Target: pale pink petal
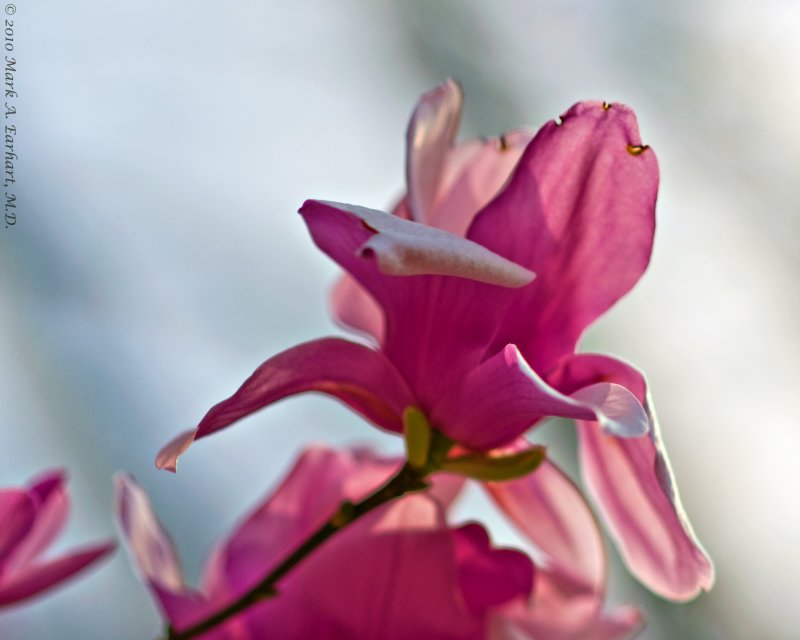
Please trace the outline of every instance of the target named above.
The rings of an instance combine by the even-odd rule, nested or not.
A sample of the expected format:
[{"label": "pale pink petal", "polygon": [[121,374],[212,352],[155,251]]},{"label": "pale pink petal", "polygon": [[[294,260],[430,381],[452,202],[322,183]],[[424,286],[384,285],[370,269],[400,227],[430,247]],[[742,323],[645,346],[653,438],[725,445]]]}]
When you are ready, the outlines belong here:
[{"label": "pale pink petal", "polygon": [[320,208],[332,209],[350,218],[350,224],[359,223],[370,233],[357,251],[362,258],[375,259],[382,274],[398,276],[431,275],[453,276],[505,287],[518,288],[528,284],[535,278],[533,273],[471,241],[438,229],[400,218],[384,212],[350,204],[320,201],[307,201],[300,210],[307,218]]},{"label": "pale pink petal", "polygon": [[34,499],[25,491],[20,489],[2,489],[0,493],[0,538],[0,580],[2,576],[5,563],[29,532],[34,523],[36,507]]},{"label": "pale pink petal", "polygon": [[545,416],[571,417],[598,421],[603,428],[614,433],[630,435],[646,432],[648,424],[643,408],[628,391],[611,384],[583,390],[571,397],[561,393],[549,385],[532,370],[514,345],[507,345],[503,350],[471,371],[434,406],[431,415],[432,422],[447,435],[463,445],[475,450],[484,450],[507,444],[522,434],[535,422]]},{"label": "pale pink petal", "polygon": [[496,196],[507,181],[527,145],[533,137],[533,133],[525,130],[516,130],[495,138],[468,141],[453,147],[447,157],[429,224],[460,236],[465,236],[468,228],[476,214]]},{"label": "pale pink petal", "polygon": [[382,353],[362,345],[335,338],[328,338],[305,343],[289,349],[267,360],[244,383],[234,395],[211,408],[198,426],[195,433],[187,432],[176,437],[159,452],[156,461],[157,467],[174,471],[178,456],[185,451],[192,442],[226,427],[244,417],[288,396],[309,391],[321,392],[337,398],[377,425],[393,431],[402,431],[402,411],[414,401],[399,373]]},{"label": "pale pink petal", "polygon": [[588,615],[594,615],[596,606],[600,603],[605,587],[605,555],[603,543],[597,523],[582,495],[569,478],[547,459],[531,474],[523,478],[507,482],[485,483],[484,487],[505,514],[533,543],[538,551],[536,561],[550,573],[564,577],[562,583],[570,582],[570,597],[589,599]]},{"label": "pale pink petal", "polygon": [[622,438],[632,438],[641,436],[647,433],[649,429],[649,419],[641,403],[628,389],[618,384],[606,382],[599,382],[580,389],[571,394],[572,398],[589,406],[595,408],[600,427],[609,434]]},{"label": "pale pink petal", "polygon": [[715,577],[712,562],[696,537],[682,505],[643,375],[628,364],[610,357],[586,354],[568,358],[551,378],[552,383],[567,393],[598,380],[611,380],[628,388],[647,407],[651,425],[648,435],[637,438],[620,439],[603,433],[591,423],[579,422],[580,456],[584,480],[597,503],[625,562],[632,573],[653,591],[669,599],[681,601],[690,599],[712,586]]},{"label": "pale pink petal", "polygon": [[354,279],[346,273],[337,281],[331,293],[331,312],[337,323],[347,329],[352,330],[371,339],[376,345],[382,342],[384,334],[384,325],[385,321],[382,308],[366,290]]},{"label": "pale pink petal", "polygon": [[451,474],[447,473],[436,473],[429,477],[430,488],[426,493],[437,501],[445,510],[449,509],[452,505],[460,496],[466,484],[466,477],[462,475]]},{"label": "pale pink petal", "polygon": [[474,219],[467,236],[493,251],[537,273],[536,282],[520,292],[508,310],[496,338],[495,350],[510,342],[516,343],[534,368],[545,372],[559,357],[572,352],[584,329],[632,287],[648,265],[652,247],[658,168],[653,150],[642,146],[634,113],[622,104],[580,103],[561,116],[561,125],[550,121],[527,147],[506,188]]},{"label": "pale pink petal", "polygon": [[638,635],[645,625],[643,616],[639,610],[630,606],[621,606],[601,616],[590,629],[580,636],[578,640],[628,640]]},{"label": "pale pink petal", "polygon": [[60,584],[113,551],[116,545],[107,542],[95,545],[79,551],[75,551],[51,561],[26,567],[0,580],[0,606],[15,603],[35,595]]},{"label": "pale pink petal", "polygon": [[[565,600],[562,608],[553,609],[536,597],[531,604],[518,603],[498,610],[489,621],[488,640],[629,640],[636,636],[643,626],[643,616],[633,607],[624,606],[607,613],[599,612],[589,620],[577,620],[573,617],[569,599]],[[548,580],[549,576],[544,576],[542,580]]]},{"label": "pale pink petal", "polygon": [[66,473],[60,469],[46,473],[33,481],[30,486],[29,493],[35,502],[35,513],[33,525],[7,562],[7,568],[11,570],[15,567],[19,567],[29,562],[41,553],[52,543],[63,528],[69,512],[69,497],[65,488]]},{"label": "pale pink petal", "polygon": [[407,133],[407,168],[408,202],[414,221],[429,224],[431,211],[438,190],[447,157],[451,146],[455,139],[459,126],[463,96],[461,89],[455,81],[449,79],[421,97],[412,116]]},{"label": "pale pink petal", "polygon": [[139,570],[146,578],[171,590],[180,590],[184,584],[183,575],[177,553],[172,541],[155,516],[149,498],[145,492],[131,476],[120,473],[115,476],[114,480],[116,496],[115,501],[118,521],[124,537]]},{"label": "pale pink petal", "polygon": [[483,615],[492,607],[498,606],[516,598],[528,599],[533,588],[534,576],[534,565],[524,553],[511,549],[492,549],[487,531],[479,524],[471,523],[453,531],[456,547],[456,557],[459,564],[459,581],[467,604],[472,612],[477,615]]},{"label": "pale pink petal", "polygon": [[154,596],[163,615],[178,629],[183,629],[203,619],[222,606],[223,602],[213,601],[185,584],[178,556],[172,541],[154,514],[149,497],[133,478],[125,474],[116,474],[115,479],[115,503],[118,523],[135,566]]},{"label": "pale pink petal", "polygon": [[169,471],[175,473],[177,470],[177,462],[180,456],[187,451],[194,441],[196,436],[196,429],[192,429],[181,432],[177,435],[159,450],[156,457],[155,462],[157,468]]}]

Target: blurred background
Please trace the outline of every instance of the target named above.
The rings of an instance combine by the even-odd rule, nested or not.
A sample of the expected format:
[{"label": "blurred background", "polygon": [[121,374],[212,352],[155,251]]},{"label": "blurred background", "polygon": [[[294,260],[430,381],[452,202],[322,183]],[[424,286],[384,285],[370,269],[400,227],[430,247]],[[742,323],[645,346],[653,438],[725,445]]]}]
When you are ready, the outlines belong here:
[{"label": "blurred background", "polygon": [[[337,332],[326,316],[326,295],[338,269],[313,247],[295,210],[309,196],[385,208],[403,189],[403,144],[407,118],[419,94],[450,75],[460,80],[467,96],[463,135],[492,134],[524,124],[536,127],[582,98],[624,101],[637,110],[644,140],[658,152],[662,175],[656,248],[651,268],[637,288],[587,334],[583,348],[620,354],[648,372],[687,511],[717,566],[717,587],[688,605],[671,605],[643,591],[614,561],[611,602],[635,602],[648,612],[647,639],[796,639],[800,625],[800,511],[798,505],[800,433],[792,398],[800,387],[798,332],[800,243],[800,125],[796,116],[800,95],[800,4],[789,0],[678,2],[511,1],[165,2],[17,1],[15,19],[18,224],[0,232],[0,486],[17,485],[47,467],[69,468],[74,511],[60,548],[116,534],[111,515],[111,475],[122,468],[136,474],[180,548],[187,572],[194,580],[212,543],[286,471],[294,454],[309,442],[371,444],[385,451],[398,451],[399,441],[379,433],[329,399],[307,396],[289,400],[193,448],[176,476],[154,470],[153,454],[175,432],[193,426],[211,405],[231,393],[264,358],[300,341]],[[26,606],[0,612],[0,635],[6,640],[65,638],[153,639],[160,629],[157,615],[121,550],[102,568]],[[487,519],[498,543],[523,544],[474,491],[459,506],[458,517]],[[544,430],[559,460],[574,470],[571,428],[558,424]]]}]

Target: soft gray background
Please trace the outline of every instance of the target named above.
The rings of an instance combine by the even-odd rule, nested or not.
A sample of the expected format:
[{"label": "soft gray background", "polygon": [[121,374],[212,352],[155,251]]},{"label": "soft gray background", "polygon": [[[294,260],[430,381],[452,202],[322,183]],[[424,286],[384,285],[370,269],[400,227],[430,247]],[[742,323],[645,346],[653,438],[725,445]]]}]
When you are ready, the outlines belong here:
[{"label": "soft gray background", "polygon": [[[652,268],[636,290],[591,331],[584,347],[615,352],[641,365],[650,376],[676,472],[695,528],[717,562],[717,588],[688,606],[669,605],[641,590],[618,568],[612,578],[614,602],[638,602],[650,612],[646,638],[795,638],[800,627],[800,574],[796,411],[789,412],[798,390],[800,217],[797,197],[800,5],[790,0],[665,1],[461,2],[117,2],[18,0],[15,27],[18,91],[18,225],[0,233],[0,485],[18,484],[47,466],[68,467],[75,510],[61,547],[113,534],[110,477],[118,469],[129,469],[150,490],[162,519],[174,534],[193,579],[210,544],[285,471],[293,454],[311,440],[333,443],[370,442],[388,451],[398,446],[331,401],[316,397],[292,399],[194,448],[175,477],[153,469],[152,456],[165,439],[195,423],[209,406],[232,391],[265,357],[293,343],[335,331],[325,316],[325,295],[337,269],[314,249],[295,210],[306,197],[324,197],[384,208],[402,189],[403,133],[416,96],[450,74],[461,80],[467,95],[465,134],[494,133],[525,123],[536,126],[584,97],[624,101],[636,108],[645,140],[658,152],[662,172],[657,243]],[[66,638],[154,639],[159,621],[121,551],[93,574],[25,607],[0,613],[3,640]],[[459,516],[487,518],[502,543],[517,540],[477,494],[460,505]],[[554,425],[549,434],[570,433],[569,425]],[[568,437],[555,455],[571,456]]]}]

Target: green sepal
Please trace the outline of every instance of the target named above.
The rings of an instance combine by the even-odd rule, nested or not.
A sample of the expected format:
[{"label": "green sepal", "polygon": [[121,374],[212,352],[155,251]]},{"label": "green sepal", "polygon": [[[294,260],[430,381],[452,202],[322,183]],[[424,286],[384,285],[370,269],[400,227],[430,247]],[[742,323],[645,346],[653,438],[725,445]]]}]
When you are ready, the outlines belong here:
[{"label": "green sepal", "polygon": [[546,447],[533,446],[523,451],[503,456],[489,456],[477,454],[470,454],[445,460],[440,465],[440,470],[461,475],[481,481],[506,481],[521,478],[533,472],[546,458]]},{"label": "green sepal", "polygon": [[432,432],[431,426],[423,412],[414,406],[408,406],[403,413],[403,424],[407,458],[409,466],[414,469],[423,469],[428,462],[431,448]]}]

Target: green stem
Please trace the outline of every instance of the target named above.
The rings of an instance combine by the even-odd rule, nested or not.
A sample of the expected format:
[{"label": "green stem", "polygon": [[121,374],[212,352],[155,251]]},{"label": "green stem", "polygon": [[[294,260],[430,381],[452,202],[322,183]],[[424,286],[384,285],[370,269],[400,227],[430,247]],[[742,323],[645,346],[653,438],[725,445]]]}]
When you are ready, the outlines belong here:
[{"label": "green stem", "polygon": [[277,582],[335,533],[376,508],[409,492],[421,490],[427,487],[425,480],[430,468],[414,469],[407,464],[381,487],[357,504],[345,502],[336,514],[316,531],[261,581],[229,605],[182,632],[170,627],[166,635],[166,640],[188,640],[208,631],[266,598],[275,595]]}]

